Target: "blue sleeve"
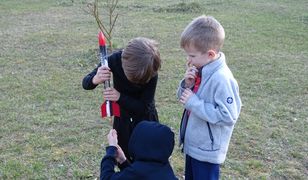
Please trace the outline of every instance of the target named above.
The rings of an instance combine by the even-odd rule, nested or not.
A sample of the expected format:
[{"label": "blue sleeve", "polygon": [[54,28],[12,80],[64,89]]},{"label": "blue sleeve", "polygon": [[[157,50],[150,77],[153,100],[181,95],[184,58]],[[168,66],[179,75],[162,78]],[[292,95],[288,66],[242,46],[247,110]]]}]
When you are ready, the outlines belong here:
[{"label": "blue sleeve", "polygon": [[117,163],[115,158],[117,151],[117,147],[113,146],[108,146],[106,149],[106,154],[103,158],[101,162],[100,175],[100,180],[110,180],[125,179],[129,180],[130,179],[134,179],[137,177],[136,176],[130,167],[131,167],[129,162],[125,161],[122,165],[121,170],[120,172],[115,172],[114,169]]},{"label": "blue sleeve", "polygon": [[117,150],[117,147],[113,146],[110,146],[106,147],[106,154],[103,158],[101,162],[100,173],[100,180],[110,179],[115,173],[114,169],[116,164],[116,160],[115,158]]},{"label": "blue sleeve", "polygon": [[93,77],[96,75],[98,67],[102,66],[101,65],[100,63],[99,66],[95,68],[92,72],[88,74],[83,78],[82,85],[85,90],[90,90],[95,89],[97,85],[93,84],[92,81]]}]

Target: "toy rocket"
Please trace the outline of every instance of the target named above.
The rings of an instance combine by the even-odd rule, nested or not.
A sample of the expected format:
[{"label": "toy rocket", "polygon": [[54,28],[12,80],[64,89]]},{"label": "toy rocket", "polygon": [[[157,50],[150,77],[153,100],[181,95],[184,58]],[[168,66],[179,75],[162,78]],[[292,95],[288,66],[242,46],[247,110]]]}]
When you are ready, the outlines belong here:
[{"label": "toy rocket", "polygon": [[[115,116],[120,117],[120,110],[119,106],[116,102],[112,102],[108,100],[106,100],[101,106],[101,112],[102,118],[107,117]],[[106,42],[104,34],[101,32],[100,31],[98,35],[100,54],[100,62],[102,66],[104,66],[103,65],[108,67],[108,58]],[[104,89],[109,88],[110,86],[110,80],[104,82]]]}]

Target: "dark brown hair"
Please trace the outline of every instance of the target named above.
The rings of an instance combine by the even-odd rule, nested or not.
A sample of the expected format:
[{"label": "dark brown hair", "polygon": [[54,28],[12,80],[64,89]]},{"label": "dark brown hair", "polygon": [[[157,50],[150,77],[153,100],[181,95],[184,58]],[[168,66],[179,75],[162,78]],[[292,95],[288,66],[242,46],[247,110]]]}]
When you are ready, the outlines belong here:
[{"label": "dark brown hair", "polygon": [[122,67],[127,78],[130,81],[137,84],[144,84],[148,82],[151,78],[155,76],[160,68],[161,64],[160,54],[158,50],[157,44],[154,40],[142,37],[131,39],[128,44],[122,53]]}]

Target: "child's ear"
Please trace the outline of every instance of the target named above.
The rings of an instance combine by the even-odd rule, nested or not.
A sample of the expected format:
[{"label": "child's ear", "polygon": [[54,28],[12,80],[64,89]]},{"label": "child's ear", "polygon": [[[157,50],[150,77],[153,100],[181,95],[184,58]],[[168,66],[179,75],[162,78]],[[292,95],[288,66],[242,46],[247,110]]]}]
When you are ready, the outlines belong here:
[{"label": "child's ear", "polygon": [[213,50],[209,50],[208,53],[209,58],[215,58],[216,56],[216,52]]}]

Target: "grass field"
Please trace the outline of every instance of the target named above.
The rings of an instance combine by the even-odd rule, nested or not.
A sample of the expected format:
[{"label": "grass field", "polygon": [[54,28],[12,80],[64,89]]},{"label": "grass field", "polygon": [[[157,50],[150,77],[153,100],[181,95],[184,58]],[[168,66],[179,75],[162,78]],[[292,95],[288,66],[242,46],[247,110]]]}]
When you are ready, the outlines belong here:
[{"label": "grass field", "polygon": [[[179,36],[183,29],[193,18],[202,14],[211,15],[217,18],[225,28],[226,36],[224,50],[229,65],[239,83],[241,96],[244,105],[232,137],[227,158],[221,169],[221,179],[307,179],[308,175],[308,56],[308,2],[304,0],[289,1],[285,0],[215,0],[206,1],[160,0],[121,0],[117,10],[120,14],[114,34],[114,44],[119,48],[123,47],[132,37],[143,36],[156,39],[159,43],[163,64],[160,72],[156,96],[156,102],[161,122],[170,126],[177,135],[183,106],[177,102],[175,94],[178,83],[183,76],[185,57],[179,46]],[[102,99],[100,87],[93,91],[84,91],[81,86],[81,80],[96,64],[97,37],[98,29],[93,17],[83,11],[86,6],[85,1],[69,0],[0,0],[0,123],[0,179],[94,179],[98,177],[100,161],[105,149],[100,145],[106,145],[106,135],[111,127],[110,122],[101,120],[99,109]],[[177,145],[171,159],[172,165],[178,177],[182,178],[184,166],[183,155]],[[180,5],[184,1],[188,6]]]}]

